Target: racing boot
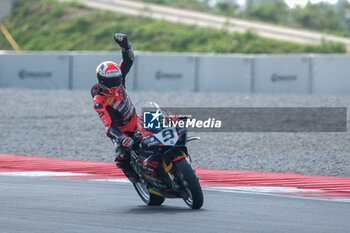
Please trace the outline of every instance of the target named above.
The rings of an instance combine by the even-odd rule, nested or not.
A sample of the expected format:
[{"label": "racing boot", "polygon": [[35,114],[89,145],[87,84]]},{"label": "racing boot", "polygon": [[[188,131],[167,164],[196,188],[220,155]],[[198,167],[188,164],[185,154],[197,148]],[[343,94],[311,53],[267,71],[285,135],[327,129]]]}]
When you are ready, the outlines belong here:
[{"label": "racing boot", "polygon": [[139,181],[139,177],[130,164],[130,154],[128,153],[129,151],[125,148],[120,146],[116,148],[116,159],[115,157],[116,166],[122,170],[127,178],[133,183],[135,183]]}]

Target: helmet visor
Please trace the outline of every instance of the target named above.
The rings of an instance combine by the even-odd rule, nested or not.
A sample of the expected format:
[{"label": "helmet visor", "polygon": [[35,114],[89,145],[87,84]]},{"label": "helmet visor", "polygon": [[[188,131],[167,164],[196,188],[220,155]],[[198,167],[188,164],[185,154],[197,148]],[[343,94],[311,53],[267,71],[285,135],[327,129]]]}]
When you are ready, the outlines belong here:
[{"label": "helmet visor", "polygon": [[106,87],[111,88],[115,88],[121,85],[122,81],[122,77],[110,77],[108,78],[99,76],[98,79],[100,84]]}]

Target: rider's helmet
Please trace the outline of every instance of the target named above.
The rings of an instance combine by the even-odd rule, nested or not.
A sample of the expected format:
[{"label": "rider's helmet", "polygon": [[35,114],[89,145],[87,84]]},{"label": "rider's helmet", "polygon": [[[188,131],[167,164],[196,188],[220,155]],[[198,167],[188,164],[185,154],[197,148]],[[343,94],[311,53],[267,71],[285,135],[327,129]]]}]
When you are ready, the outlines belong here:
[{"label": "rider's helmet", "polygon": [[111,61],[104,61],[98,65],[96,69],[96,73],[99,85],[103,88],[107,88],[108,89],[112,88],[114,89],[120,86],[122,82],[122,74],[121,70],[116,63],[115,63]]}]

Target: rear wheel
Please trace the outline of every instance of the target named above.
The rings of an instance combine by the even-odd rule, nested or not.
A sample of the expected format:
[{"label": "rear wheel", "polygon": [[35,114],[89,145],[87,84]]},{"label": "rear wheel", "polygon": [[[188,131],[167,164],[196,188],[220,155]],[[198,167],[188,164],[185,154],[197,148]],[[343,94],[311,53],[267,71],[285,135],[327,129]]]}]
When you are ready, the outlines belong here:
[{"label": "rear wheel", "polygon": [[203,196],[202,189],[201,189],[198,177],[195,175],[194,171],[189,163],[184,159],[181,160],[176,162],[175,161],[174,165],[177,169],[178,174],[182,183],[183,188],[186,190],[186,194],[183,198],[186,204],[193,209],[199,209],[202,207],[203,203]]},{"label": "rear wheel", "polygon": [[157,195],[150,192],[145,184],[144,184],[140,182],[137,182],[133,184],[137,192],[140,197],[147,205],[152,206],[158,206],[162,204],[164,202],[165,198],[162,196]]}]

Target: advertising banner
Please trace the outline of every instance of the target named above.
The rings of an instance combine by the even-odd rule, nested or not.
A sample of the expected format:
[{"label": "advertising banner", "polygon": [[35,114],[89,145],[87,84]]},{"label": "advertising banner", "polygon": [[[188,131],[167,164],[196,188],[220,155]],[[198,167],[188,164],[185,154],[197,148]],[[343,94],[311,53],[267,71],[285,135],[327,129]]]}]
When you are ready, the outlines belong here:
[{"label": "advertising banner", "polygon": [[34,54],[32,53],[28,54],[25,53],[21,54],[0,54],[0,87],[13,88],[49,89],[68,89],[69,85],[69,55],[63,54],[52,54],[48,53],[42,54],[42,53]]},{"label": "advertising banner", "polygon": [[136,88],[137,90],[156,91],[195,91],[195,56],[186,55],[170,54],[139,54],[137,57],[136,71],[137,75],[137,83]]},{"label": "advertising banner", "polygon": [[254,71],[253,92],[260,93],[287,93],[306,94],[310,92],[310,60],[308,56],[286,56],[256,56],[254,66]]}]

